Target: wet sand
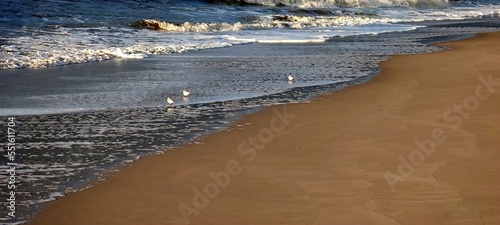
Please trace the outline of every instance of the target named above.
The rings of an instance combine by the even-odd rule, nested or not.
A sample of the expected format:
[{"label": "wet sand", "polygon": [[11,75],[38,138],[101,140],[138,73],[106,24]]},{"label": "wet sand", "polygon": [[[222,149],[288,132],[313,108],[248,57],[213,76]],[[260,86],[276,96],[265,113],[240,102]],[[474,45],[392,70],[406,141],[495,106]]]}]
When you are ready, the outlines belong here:
[{"label": "wet sand", "polygon": [[190,144],[164,154],[146,157],[126,166],[92,188],[66,196],[48,204],[44,211],[28,224],[75,225],[104,224],[108,225],[145,224],[318,224],[500,224],[500,214],[500,112],[500,33],[481,34],[477,38],[444,44],[454,50],[422,55],[396,56],[381,64],[382,72],[369,82],[332,93],[309,103],[274,106],[264,111],[247,116],[229,130],[210,135],[203,139],[201,144]]}]

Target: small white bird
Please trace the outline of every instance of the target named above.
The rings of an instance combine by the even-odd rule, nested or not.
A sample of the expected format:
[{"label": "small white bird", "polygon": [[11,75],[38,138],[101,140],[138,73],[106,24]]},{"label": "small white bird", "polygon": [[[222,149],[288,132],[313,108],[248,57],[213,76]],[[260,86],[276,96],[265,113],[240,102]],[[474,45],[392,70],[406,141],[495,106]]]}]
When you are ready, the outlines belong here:
[{"label": "small white bird", "polygon": [[173,106],[174,102],[175,103],[173,99],[170,97],[167,98],[167,104],[168,102],[169,106]]},{"label": "small white bird", "polygon": [[183,90],[182,92],[184,96],[184,97],[188,97],[190,94],[191,93],[187,90]]},{"label": "small white bird", "polygon": [[294,78],[291,73],[290,75],[289,73],[288,77],[288,81],[292,82],[294,79]]}]

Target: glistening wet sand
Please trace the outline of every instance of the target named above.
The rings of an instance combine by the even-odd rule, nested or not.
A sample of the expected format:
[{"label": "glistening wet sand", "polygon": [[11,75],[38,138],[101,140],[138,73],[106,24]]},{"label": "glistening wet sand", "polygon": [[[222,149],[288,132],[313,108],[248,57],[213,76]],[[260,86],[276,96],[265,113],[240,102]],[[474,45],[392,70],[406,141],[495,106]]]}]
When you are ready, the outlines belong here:
[{"label": "glistening wet sand", "polygon": [[146,157],[131,164],[90,189],[68,195],[48,204],[45,211],[28,224],[108,224],[239,224],[468,224],[500,224],[500,218],[500,137],[500,33],[493,33],[462,41],[445,43],[454,50],[429,54],[397,56],[381,64],[382,72],[370,82],[332,93],[310,103],[277,106],[246,117],[230,130],[210,135],[199,144],[191,144],[165,154]]}]

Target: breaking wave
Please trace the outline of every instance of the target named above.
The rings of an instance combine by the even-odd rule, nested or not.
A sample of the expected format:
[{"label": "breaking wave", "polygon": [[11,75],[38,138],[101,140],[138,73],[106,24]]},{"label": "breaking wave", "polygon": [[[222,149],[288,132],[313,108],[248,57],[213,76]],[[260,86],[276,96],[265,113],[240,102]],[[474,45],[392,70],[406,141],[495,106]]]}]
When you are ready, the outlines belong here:
[{"label": "breaking wave", "polygon": [[[133,27],[176,33],[176,35],[188,35],[183,42],[174,40],[182,40],[184,36],[166,36],[165,41],[154,44],[144,44],[143,40],[149,40],[154,43],[153,39],[158,40],[159,34],[153,31],[147,32],[139,30],[135,31],[100,29],[103,34],[109,34],[108,39],[85,34],[95,32],[97,28],[75,29],[60,27],[55,30],[60,32],[46,36],[26,37],[19,39],[14,39],[0,46],[0,69],[33,68],[79,63],[103,61],[116,58],[143,58],[152,55],[176,53],[209,48],[225,47],[237,44],[255,42],[236,38],[230,35],[212,36],[192,36],[186,33],[198,33],[225,32],[247,30],[267,30],[279,28],[288,29],[299,29],[319,27],[355,26],[379,23],[397,22],[393,19],[371,18],[365,16],[347,15],[314,17],[286,15],[271,15],[267,16],[255,17],[250,23],[192,23],[188,22],[180,23],[167,22],[159,20],[145,19],[129,24]],[[124,33],[118,37],[112,37],[117,32]],[[138,35],[143,37],[135,42]],[[64,48],[57,47],[65,45]],[[126,39],[128,43],[123,43]]]},{"label": "breaking wave", "polygon": [[[63,19],[46,15],[42,19],[27,17],[35,22],[24,25],[25,20],[15,17],[0,18],[0,70],[22,68],[37,68],[60,65],[102,61],[118,58],[143,58],[153,55],[170,54],[209,48],[227,47],[232,45],[255,42],[276,43],[293,43],[320,42],[334,36],[344,36],[405,30],[409,27],[400,27],[396,22],[411,22],[427,20],[452,20],[479,17],[486,15],[499,15],[499,6],[490,4],[488,0],[474,1],[429,0],[265,0],[216,0],[221,2],[241,4],[292,5],[304,7],[325,7],[318,8],[219,7],[215,6],[208,11],[193,10],[189,4],[175,10],[182,9],[178,15],[169,17],[162,11],[158,14],[150,13],[132,17],[121,17],[116,21],[112,18],[97,18],[78,15]],[[428,4],[437,5],[449,3],[455,7],[414,9],[410,7],[404,8],[327,8],[327,6],[352,5],[418,5]],[[164,20],[146,19],[142,18],[161,18]],[[189,14],[185,18],[179,15]],[[475,8],[472,4],[479,4]],[[456,6],[460,4],[467,7]]]},{"label": "breaking wave", "polygon": [[319,16],[315,17],[288,15],[272,15],[274,16],[259,17],[255,17],[253,22],[249,23],[242,23],[238,22],[234,23],[192,23],[188,22],[182,23],[176,23],[150,19],[145,19],[132,23],[131,26],[138,28],[144,28],[172,32],[202,32],[225,31],[254,30],[259,29],[286,28],[295,29],[301,29],[309,27],[324,27],[347,26],[356,26],[377,23],[399,22],[395,19],[389,19],[371,18],[367,16],[355,16],[351,15],[331,16]]},{"label": "breaking wave", "polygon": [[383,7],[406,6],[420,7],[425,6],[445,6],[449,4],[449,0],[206,0],[209,2],[219,4],[242,5],[251,5],[274,6],[292,6],[306,8],[317,8],[346,7]]}]

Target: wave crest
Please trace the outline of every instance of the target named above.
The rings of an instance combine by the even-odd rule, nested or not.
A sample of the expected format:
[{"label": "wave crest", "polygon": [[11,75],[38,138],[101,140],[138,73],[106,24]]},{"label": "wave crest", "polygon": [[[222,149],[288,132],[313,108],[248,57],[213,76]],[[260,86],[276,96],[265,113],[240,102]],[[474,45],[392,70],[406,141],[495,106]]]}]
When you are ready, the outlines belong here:
[{"label": "wave crest", "polygon": [[138,28],[143,28],[171,32],[205,32],[228,31],[251,30],[262,29],[281,28],[300,29],[308,27],[322,27],[345,26],[350,26],[363,25],[375,23],[399,22],[396,20],[373,18],[366,16],[347,15],[335,16],[318,16],[314,17],[289,15],[275,15],[252,18],[255,20],[250,23],[242,23],[238,22],[234,23],[188,23],[190,22],[180,23],[166,22],[161,20],[145,19],[132,23],[131,26]]},{"label": "wave crest", "polygon": [[343,6],[352,7],[379,7],[402,6],[412,6],[416,7],[423,6],[444,6],[448,5],[449,1],[447,0],[206,0],[207,2],[220,4],[241,5],[251,5],[274,6],[292,6],[306,8],[327,8]]},{"label": "wave crest", "polygon": [[187,22],[183,23],[179,23],[167,22],[159,20],[147,19],[142,20],[138,21],[131,24],[132,27],[141,28],[146,28],[156,30],[160,30],[174,32],[196,32],[219,31],[228,31],[239,30],[244,26],[240,23],[228,24],[230,23],[191,23]]}]

